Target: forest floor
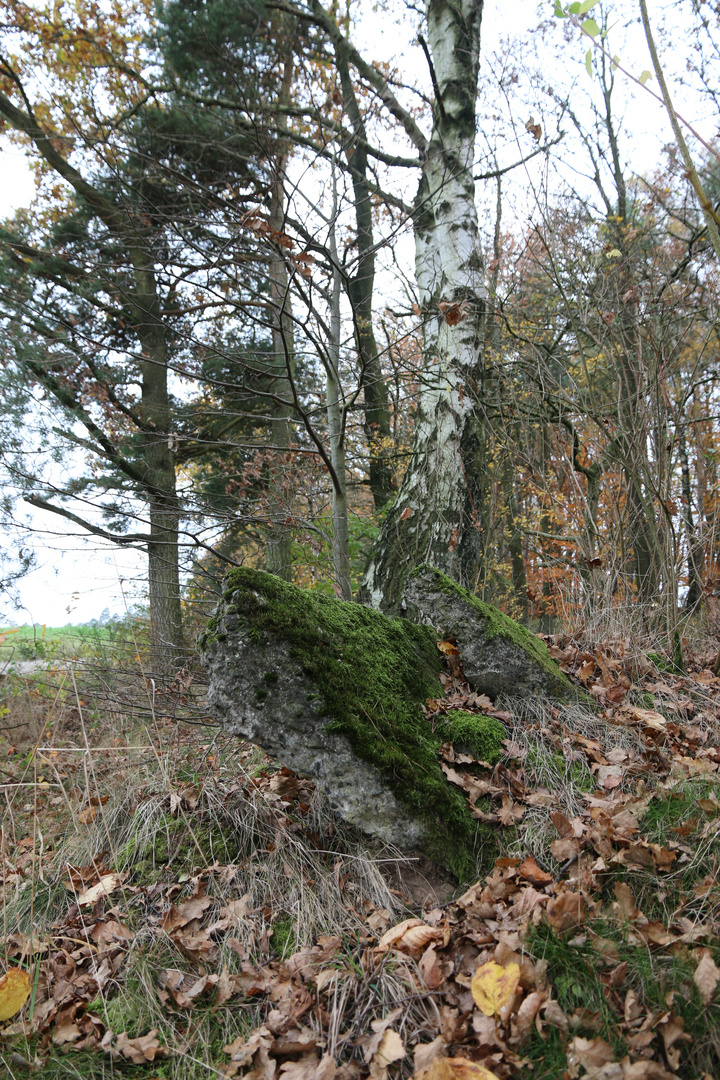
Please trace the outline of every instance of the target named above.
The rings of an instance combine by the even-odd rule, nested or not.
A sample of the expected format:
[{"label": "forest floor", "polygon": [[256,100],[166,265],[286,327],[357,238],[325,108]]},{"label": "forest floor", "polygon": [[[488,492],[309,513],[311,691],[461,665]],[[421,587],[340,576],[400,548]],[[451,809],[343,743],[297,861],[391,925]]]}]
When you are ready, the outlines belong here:
[{"label": "forest floor", "polygon": [[[27,972],[30,995],[14,1016],[9,981],[0,981],[0,1059],[9,1076],[178,1078],[250,1076],[255,1080],[421,1077],[425,1080],[586,1077],[590,1080],[706,1080],[720,1077],[720,842],[720,681],[710,668],[716,656],[686,650],[684,671],[621,640],[590,643],[559,637],[547,641],[560,664],[597,704],[562,708],[536,702],[496,711],[508,728],[505,756],[493,769],[445,749],[447,779],[461,786],[490,832],[480,880],[458,890],[392,850],[374,848],[335,819],[312,784],[217,729],[204,713],[201,674],[186,669],[163,691],[139,667],[134,645],[101,662],[88,656],[31,673],[5,673],[0,688],[4,964]],[[446,699],[427,704],[428,718],[450,706],[486,711],[491,703],[470,693],[457,667],[445,676]]]}]

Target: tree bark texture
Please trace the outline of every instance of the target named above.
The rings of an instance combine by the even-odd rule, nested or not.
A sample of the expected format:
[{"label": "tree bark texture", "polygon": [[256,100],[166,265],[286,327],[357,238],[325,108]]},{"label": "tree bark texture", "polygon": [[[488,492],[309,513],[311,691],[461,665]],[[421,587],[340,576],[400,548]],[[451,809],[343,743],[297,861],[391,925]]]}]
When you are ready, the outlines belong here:
[{"label": "tree bark texture", "polygon": [[388,513],[366,571],[361,595],[371,604],[391,613],[402,610],[402,592],[408,572],[425,561],[472,588],[477,555],[477,509],[481,492],[482,462],[477,459],[482,440],[472,404],[481,361],[486,296],[478,233],[473,174],[482,0],[427,0],[427,24],[435,97],[432,132],[414,208],[417,286],[423,321],[424,359],[411,458],[395,502]]},{"label": "tree bark texture", "polygon": [[375,272],[375,245],[373,231],[371,194],[367,176],[368,158],[365,127],[351,78],[347,47],[344,39],[338,38],[335,43],[335,55],[340,76],[344,103],[356,141],[345,148],[353,185],[357,255],[354,274],[348,278],[347,289],[352,308],[360,377],[364,398],[364,428],[369,454],[369,482],[376,509],[382,509],[395,490],[390,454],[392,443],[388,394],[379,357],[373,324],[373,296]]},{"label": "tree bark texture", "polygon": [[[292,407],[283,401],[289,396],[287,379],[294,365],[294,338],[287,266],[282,250],[278,250],[272,257],[270,268],[270,291],[272,310],[273,369],[278,374],[272,389],[280,399],[273,407],[273,418],[271,424],[271,438],[273,447],[289,447],[292,440]],[[265,538],[266,570],[290,582],[293,576],[292,557],[292,529],[284,524],[288,514],[286,463],[278,452],[279,460],[271,463],[268,490],[272,524]],[[269,223],[277,233],[283,233],[285,226],[285,180],[290,147],[287,137],[280,139],[274,163],[274,172],[270,196]],[[293,73],[293,56],[290,36],[286,25],[284,29],[287,40],[279,104],[286,107],[290,102]],[[281,127],[287,126],[282,109],[279,113]]]},{"label": "tree bark texture", "polygon": [[130,251],[134,272],[134,290],[130,298],[144,357],[141,367],[142,393],[142,416],[145,429],[143,452],[150,530],[148,545],[149,577],[149,600],[151,627],[151,659],[154,670],[161,674],[170,672],[184,650],[179,573],[179,535],[180,507],[176,492],[175,456],[172,444],[168,388],[167,345],[150,253],[144,248]]},{"label": "tree bark texture", "polygon": [[341,397],[341,386],[339,374],[341,329],[341,281],[339,255],[337,245],[337,218],[338,206],[336,172],[333,165],[333,203],[329,239],[329,246],[333,269],[332,280],[330,335],[326,373],[327,415],[331,460],[333,468],[332,515],[332,549],[335,585],[337,594],[342,600],[352,601],[351,571],[349,553],[349,531],[344,434],[344,415]]}]

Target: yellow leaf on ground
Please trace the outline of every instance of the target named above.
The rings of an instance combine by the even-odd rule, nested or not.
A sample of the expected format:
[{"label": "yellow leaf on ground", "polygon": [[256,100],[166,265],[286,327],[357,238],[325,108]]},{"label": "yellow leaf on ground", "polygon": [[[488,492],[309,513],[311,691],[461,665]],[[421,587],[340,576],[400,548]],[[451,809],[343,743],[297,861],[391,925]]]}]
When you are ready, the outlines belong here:
[{"label": "yellow leaf on ground", "polygon": [[25,970],[18,968],[11,968],[0,980],[0,1023],[16,1015],[22,1008],[30,994],[31,984],[30,976]]},{"label": "yellow leaf on ground", "polygon": [[519,965],[511,962],[506,968],[492,961],[488,961],[477,969],[471,983],[471,992],[477,1006],[486,1016],[495,1016],[511,1000],[517,988],[520,975]]}]

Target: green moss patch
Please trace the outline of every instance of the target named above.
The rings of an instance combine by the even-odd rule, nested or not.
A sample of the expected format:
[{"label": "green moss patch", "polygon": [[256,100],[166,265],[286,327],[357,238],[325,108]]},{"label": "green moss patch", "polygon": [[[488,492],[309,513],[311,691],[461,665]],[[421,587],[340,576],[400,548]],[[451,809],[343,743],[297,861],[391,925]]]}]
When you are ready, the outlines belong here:
[{"label": "green moss patch", "polygon": [[[279,639],[287,643],[288,653],[314,685],[330,730],[345,735],[358,757],[378,769],[397,798],[426,828],[425,852],[430,858],[452,870],[462,882],[475,877],[483,831],[472,817],[463,794],[448,783],[438,765],[438,748],[448,738],[432,731],[420,708],[427,698],[443,695],[439,678],[441,663],[433,630],[401,619],[391,619],[376,610],[299,589],[267,573],[243,567],[232,571],[226,578],[223,601],[234,609],[227,621],[223,605],[210,623],[204,645],[230,627],[244,633],[257,648]],[[472,720],[472,738],[487,750],[488,729]],[[263,673],[258,671],[258,685],[263,685]],[[470,731],[466,720],[462,731]]]},{"label": "green moss patch", "polygon": [[270,937],[270,945],[273,953],[282,959],[296,951],[297,947],[297,943],[294,928],[293,920],[287,916],[282,916],[274,923],[272,933]]},{"label": "green moss patch", "polygon": [[477,760],[493,765],[498,761],[502,754],[502,744],[507,735],[505,728],[497,719],[488,716],[473,714],[460,710],[452,710],[440,722],[436,723],[436,732],[452,743],[453,747],[463,752],[470,754]]}]

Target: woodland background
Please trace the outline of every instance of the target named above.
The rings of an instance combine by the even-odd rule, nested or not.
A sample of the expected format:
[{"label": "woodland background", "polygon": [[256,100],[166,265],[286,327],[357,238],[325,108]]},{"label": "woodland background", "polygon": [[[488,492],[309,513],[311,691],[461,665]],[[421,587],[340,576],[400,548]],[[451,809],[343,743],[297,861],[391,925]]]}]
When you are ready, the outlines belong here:
[{"label": "woodland background", "polygon": [[[420,128],[433,125],[434,69],[420,13],[401,6],[378,15],[411,45],[411,75],[353,51],[353,25],[365,36],[373,16],[359,6],[322,11],[318,5],[217,4],[4,6],[3,134],[29,149],[38,189],[34,202],[2,225],[2,455],[6,523],[21,525],[23,500],[62,517],[79,532],[148,551],[153,632],[172,649],[186,645],[180,601],[205,613],[223,568],[246,559],[307,585],[356,593],[379,529],[394,504],[397,530],[441,482],[439,468],[412,499],[397,498],[412,452],[422,394],[432,389],[431,324],[458,326],[469,316],[461,296],[424,293],[412,274],[411,228],[417,223]],[[675,139],[649,171],[636,158],[634,133],[623,125],[629,81],[609,57],[639,77],[637,13],[593,7],[589,17],[608,37],[582,35],[581,23],[542,8],[535,32],[480,60],[472,171],[477,197],[478,307],[472,314],[476,363],[455,393],[454,416],[472,413],[473,431],[460,456],[467,499],[458,523],[447,509],[443,544],[461,547],[465,584],[510,613],[550,629],[554,619],[608,619],[616,609],[669,635],[703,601],[712,616],[716,583],[716,259],[699,199]],[[718,32],[712,4],[653,12],[662,60],[708,131],[718,101],[713,66]],[[711,144],[691,140],[703,196],[714,206],[718,163]],[[6,585],[33,558],[27,533],[19,541],[25,564],[7,564]],[[667,123],[649,94],[645,106]]]},{"label": "woodland background", "polygon": [[[0,223],[0,463],[6,544],[0,554],[7,609],[34,560],[32,529],[56,520],[58,532],[135,551],[148,569],[140,610],[69,631],[17,627],[0,632],[0,854],[4,971],[0,978],[0,1062],[10,1077],[298,1080],[713,1080],[720,1057],[720,638],[718,538],[718,62],[720,7],[710,2],[542,5],[530,33],[514,33],[514,9],[467,0],[364,4],[250,0],[0,3],[0,118],[2,138],[29,155],[37,188],[31,204]],[[426,559],[543,635],[552,655],[581,691],[578,702],[490,701],[467,686],[452,641],[442,641],[444,697],[425,703],[427,724],[455,708],[495,716],[508,730],[499,759],[489,764],[443,746],[441,766],[486,828],[475,882],[455,883],[342,825],[312,783],[222,731],[207,713],[205,676],[193,643],[213,607],[226,568],[245,562],[314,589],[398,611],[406,570]],[[500,48],[482,46],[481,16],[507,22]],[[669,141],[660,157],[651,148],[661,123]]]}]

